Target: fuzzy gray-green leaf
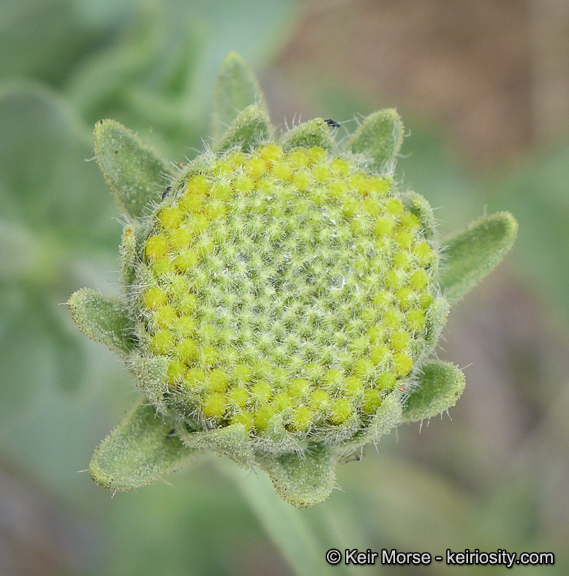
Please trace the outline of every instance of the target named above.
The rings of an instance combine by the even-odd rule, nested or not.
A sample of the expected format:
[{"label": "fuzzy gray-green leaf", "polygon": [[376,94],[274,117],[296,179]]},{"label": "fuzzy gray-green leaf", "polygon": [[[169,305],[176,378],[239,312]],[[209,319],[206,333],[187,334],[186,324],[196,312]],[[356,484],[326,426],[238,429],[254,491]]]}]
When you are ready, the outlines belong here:
[{"label": "fuzzy gray-green leaf", "polygon": [[260,465],[268,473],[279,496],[289,503],[299,508],[304,508],[312,506],[323,501],[329,496],[335,485],[335,473],[336,457],[332,450],[322,445],[315,445],[302,454],[292,453],[273,458],[260,459]]},{"label": "fuzzy gray-green leaf", "polygon": [[134,281],[136,272],[135,270],[135,266],[137,259],[137,227],[132,225],[128,225],[124,227],[119,251],[121,263],[121,279],[124,291],[128,290]]},{"label": "fuzzy gray-green leaf", "polygon": [[168,361],[166,357],[158,355],[149,357],[132,354],[129,358],[130,368],[136,379],[137,386],[145,395],[152,404],[160,409],[164,409],[164,398],[168,391],[168,379],[167,375]]},{"label": "fuzzy gray-green leaf", "polygon": [[463,392],[465,385],[464,375],[459,368],[450,363],[438,361],[433,361],[424,365],[417,386],[413,388],[404,406],[403,419],[408,422],[418,421],[438,415],[454,405]]},{"label": "fuzzy gray-green leaf", "polygon": [[180,468],[187,462],[194,451],[183,445],[178,437],[171,435],[171,423],[165,423],[157,416],[154,408],[141,401],[97,448],[90,463],[89,472],[94,481],[105,488],[121,491],[129,490],[146,485]]},{"label": "fuzzy gray-green leaf", "polygon": [[282,148],[287,151],[293,148],[318,146],[328,151],[333,150],[335,142],[331,134],[330,126],[322,118],[317,118],[301,124],[288,131],[282,138]]},{"label": "fuzzy gray-green leaf", "polygon": [[353,453],[367,444],[379,441],[380,437],[388,433],[401,423],[401,400],[395,392],[386,396],[369,425],[356,433],[351,439],[341,444],[337,454],[341,458],[346,457]]},{"label": "fuzzy gray-green leaf", "polygon": [[379,171],[391,170],[403,141],[404,127],[400,117],[395,109],[385,109],[376,112],[366,117],[363,123],[349,141],[348,146],[354,154],[360,154],[371,159],[373,168]]},{"label": "fuzzy gray-green leaf", "polygon": [[258,106],[253,105],[244,109],[237,117],[224,135],[219,143],[217,150],[221,153],[234,148],[244,151],[248,151],[269,137],[270,131],[269,117],[264,110]]},{"label": "fuzzy gray-green leaf", "polygon": [[212,450],[220,455],[225,455],[229,457],[240,466],[250,468],[254,465],[254,455],[249,441],[248,434],[242,424],[234,424],[229,426],[204,432],[195,432],[197,431],[186,432],[180,431],[180,436],[184,444],[192,448],[205,449]]},{"label": "fuzzy gray-green leaf", "polygon": [[151,201],[159,201],[164,188],[165,176],[169,171],[168,165],[150,147],[145,144],[132,132],[117,122],[110,120],[102,120],[95,125],[94,135],[95,151],[99,165],[119,207],[132,217],[139,217],[145,214],[145,209]]},{"label": "fuzzy gray-green leaf", "polygon": [[402,194],[402,199],[411,212],[418,218],[422,225],[424,238],[428,240],[432,239],[434,235],[435,225],[436,224],[432,208],[427,200],[421,195],[411,191]]},{"label": "fuzzy gray-green leaf", "polygon": [[442,297],[438,297],[429,308],[426,314],[427,324],[427,328],[425,336],[425,342],[428,348],[434,347],[438,341],[440,335],[446,323],[450,307],[446,299]]},{"label": "fuzzy gray-green leaf", "polygon": [[441,284],[447,298],[453,300],[461,297],[466,293],[495,267],[504,257],[511,248],[517,235],[518,224],[512,215],[506,211],[489,216],[483,217],[473,223],[466,229],[451,237],[444,242],[444,255],[445,259],[442,267]]},{"label": "fuzzy gray-green leaf", "polygon": [[73,293],[67,304],[74,321],[82,332],[93,340],[104,344],[109,348],[120,355],[128,354],[134,346],[134,328],[128,314],[126,305],[118,298],[104,296],[93,290],[85,288]]},{"label": "fuzzy gray-green leaf", "polygon": [[217,79],[214,96],[213,136],[217,141],[237,117],[240,111],[251,105],[257,105],[267,114],[266,105],[259,85],[255,75],[239,54],[232,52],[224,59]]}]

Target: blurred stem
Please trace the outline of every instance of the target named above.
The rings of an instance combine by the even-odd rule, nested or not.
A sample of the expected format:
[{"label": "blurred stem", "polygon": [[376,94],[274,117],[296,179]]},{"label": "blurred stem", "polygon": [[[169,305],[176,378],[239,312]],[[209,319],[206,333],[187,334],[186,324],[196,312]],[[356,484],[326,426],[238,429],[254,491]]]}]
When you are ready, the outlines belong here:
[{"label": "blurred stem", "polygon": [[[330,566],[325,560],[327,549],[336,548],[343,552],[342,544],[336,534],[324,533],[322,526],[328,526],[325,518],[320,522],[313,522],[314,515],[319,513],[315,509],[307,510],[296,509],[278,497],[267,476],[263,474],[248,473],[226,459],[216,459],[215,463],[220,471],[236,484],[265,530],[298,576],[313,576],[317,574],[327,574],[332,570],[338,576],[351,576],[355,574],[353,569],[341,563],[336,566]],[[378,574],[376,565],[374,574]]]}]

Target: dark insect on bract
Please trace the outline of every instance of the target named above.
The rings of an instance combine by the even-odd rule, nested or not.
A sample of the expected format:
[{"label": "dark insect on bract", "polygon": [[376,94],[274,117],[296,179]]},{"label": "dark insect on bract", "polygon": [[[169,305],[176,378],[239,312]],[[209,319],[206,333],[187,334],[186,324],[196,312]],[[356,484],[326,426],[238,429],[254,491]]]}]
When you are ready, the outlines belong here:
[{"label": "dark insect on bract", "polygon": [[345,456],[339,460],[342,464],[345,464],[351,462],[360,462],[364,456],[363,452],[359,453],[355,452],[346,456]]},{"label": "dark insect on bract", "polygon": [[162,195],[162,199],[166,198],[170,193],[172,188],[171,186],[167,186]]},{"label": "dark insect on bract", "polygon": [[329,127],[334,128],[339,128],[340,126],[340,124],[334,120],[332,119],[325,119],[325,121],[328,125]]}]

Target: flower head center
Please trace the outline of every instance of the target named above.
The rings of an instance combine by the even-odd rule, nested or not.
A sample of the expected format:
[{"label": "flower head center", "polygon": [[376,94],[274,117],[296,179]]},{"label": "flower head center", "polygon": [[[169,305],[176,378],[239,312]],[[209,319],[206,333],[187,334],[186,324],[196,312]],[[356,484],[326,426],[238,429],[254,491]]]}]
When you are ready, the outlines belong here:
[{"label": "flower head center", "polygon": [[270,143],[249,154],[234,151],[217,160],[210,169],[188,176],[182,188],[164,200],[154,213],[152,231],[145,243],[145,262],[152,282],[139,295],[151,353],[168,357],[170,388],[186,414],[210,425],[241,423],[260,434],[277,418],[292,432],[309,433],[320,425],[339,426],[352,417],[367,418],[379,407],[383,396],[409,374],[426,345],[427,313],[434,299],[433,268],[437,262],[419,218],[394,194],[390,179],[368,174],[351,161],[329,155],[319,147],[284,150]]}]

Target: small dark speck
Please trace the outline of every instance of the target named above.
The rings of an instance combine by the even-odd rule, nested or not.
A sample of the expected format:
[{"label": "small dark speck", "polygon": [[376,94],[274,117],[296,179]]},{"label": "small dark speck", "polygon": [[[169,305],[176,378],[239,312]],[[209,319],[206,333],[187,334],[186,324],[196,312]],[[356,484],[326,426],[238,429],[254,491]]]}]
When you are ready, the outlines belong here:
[{"label": "small dark speck", "polygon": [[339,128],[340,126],[340,124],[334,120],[332,119],[326,119],[324,120],[328,125],[329,127],[334,128]]},{"label": "small dark speck", "polygon": [[171,186],[167,186],[162,195],[162,199],[163,199],[168,196],[171,191]]},{"label": "small dark speck", "polygon": [[355,453],[353,453],[341,459],[341,463],[345,464],[351,462],[359,462],[363,459],[362,458],[363,455]]}]

